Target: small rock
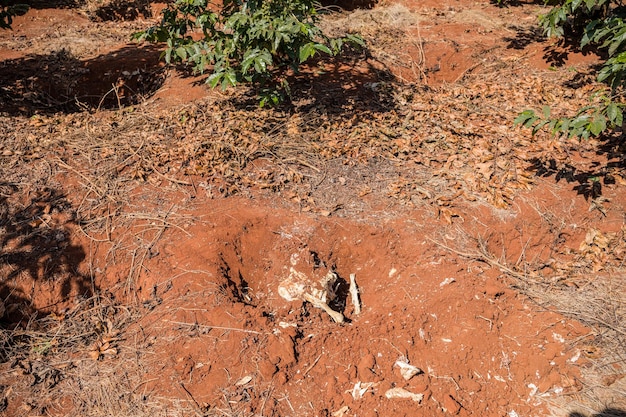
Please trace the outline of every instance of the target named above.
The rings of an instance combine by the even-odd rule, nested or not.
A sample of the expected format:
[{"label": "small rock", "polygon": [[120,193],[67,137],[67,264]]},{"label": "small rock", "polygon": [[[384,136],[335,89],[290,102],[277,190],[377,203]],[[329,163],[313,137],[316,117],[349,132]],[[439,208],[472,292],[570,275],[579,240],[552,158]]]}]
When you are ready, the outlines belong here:
[{"label": "small rock", "polygon": [[395,362],[394,366],[400,367],[400,372],[403,378],[408,381],[414,376],[424,372],[419,368],[409,364],[407,360],[404,359],[400,359]]},{"label": "small rock", "polygon": [[368,353],[362,357],[357,366],[359,377],[363,380],[370,380],[370,378],[374,372],[373,370],[375,366],[376,362],[374,355]]},{"label": "small rock", "polygon": [[476,393],[480,392],[482,388],[481,384],[477,381],[473,379],[469,378],[464,378],[459,381],[462,388],[466,390],[471,393]]},{"label": "small rock", "polygon": [[442,404],[444,409],[448,412],[454,415],[458,414],[460,412],[461,406],[451,395],[447,395],[444,399]]},{"label": "small rock", "polygon": [[260,373],[263,378],[267,380],[271,379],[278,370],[277,366],[270,361],[268,360],[263,360],[258,364],[258,368]]}]

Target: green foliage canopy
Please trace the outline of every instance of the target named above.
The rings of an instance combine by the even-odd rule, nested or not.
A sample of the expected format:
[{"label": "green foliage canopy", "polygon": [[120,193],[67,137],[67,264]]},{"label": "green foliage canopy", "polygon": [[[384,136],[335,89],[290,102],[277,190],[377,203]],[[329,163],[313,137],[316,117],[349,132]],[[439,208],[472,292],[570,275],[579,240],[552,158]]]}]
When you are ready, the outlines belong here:
[{"label": "green foliage canopy", "polygon": [[622,127],[624,120],[624,89],[626,82],[626,10],[621,1],[601,0],[559,0],[546,15],[540,16],[539,22],[546,36],[564,37],[577,42],[581,49],[590,46],[605,52],[606,59],[597,75],[598,81],[605,83],[608,87],[597,91],[590,98],[591,104],[580,109],[573,117],[550,118],[550,107],[544,107],[542,114],[538,115],[532,110],[525,110],[516,119],[514,123],[532,129],[533,135],[542,129],[547,129],[553,134],[571,137],[588,138]]},{"label": "green foliage canopy", "polygon": [[242,83],[251,83],[260,89],[260,105],[278,104],[291,94],[285,75],[290,70],[297,72],[301,64],[319,53],[335,55],[341,52],[344,44],[363,45],[362,39],[354,34],[339,38],[328,38],[316,24],[319,18],[314,0],[225,0],[219,8],[205,0],[177,0],[165,9],[160,24],[135,35],[135,39],[166,43],[164,57],[167,63],[183,62],[193,67],[194,72],[203,73],[210,68],[210,74],[206,81],[212,87],[220,86],[224,89]]}]

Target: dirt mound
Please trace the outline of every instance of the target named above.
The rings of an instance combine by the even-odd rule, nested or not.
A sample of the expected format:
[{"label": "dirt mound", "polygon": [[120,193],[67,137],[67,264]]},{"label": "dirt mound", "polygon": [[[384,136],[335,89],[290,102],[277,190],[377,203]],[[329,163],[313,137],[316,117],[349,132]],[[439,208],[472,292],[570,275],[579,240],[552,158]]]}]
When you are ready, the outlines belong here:
[{"label": "dirt mound", "polygon": [[[145,264],[150,272],[136,284],[145,291],[143,302],[158,302],[151,315],[137,323],[144,337],[156,358],[163,358],[146,367],[146,378],[157,372],[162,378],[147,385],[161,395],[173,389],[187,391],[198,404],[215,406],[239,414],[286,415],[330,415],[337,412],[355,415],[434,413],[501,415],[534,415],[535,406],[551,396],[579,390],[575,363],[581,361],[579,352],[568,343],[588,334],[588,329],[548,312],[537,313],[527,299],[516,294],[498,279],[499,271],[476,264],[471,270],[455,264],[455,257],[424,237],[434,232],[424,219],[403,220],[391,219],[376,225],[295,215],[260,204],[245,210],[235,200],[206,211],[210,218],[186,229],[193,241],[180,232],[161,246],[158,262]],[[345,290],[334,308],[346,316],[346,324],[336,324],[325,311],[303,301],[287,301],[278,294],[280,283],[288,278],[292,267],[312,280],[331,269],[346,287],[350,274],[355,274],[364,310],[358,315]],[[424,395],[422,402],[385,396],[393,387]],[[398,360],[417,366],[422,371],[408,380],[401,376]]]}]

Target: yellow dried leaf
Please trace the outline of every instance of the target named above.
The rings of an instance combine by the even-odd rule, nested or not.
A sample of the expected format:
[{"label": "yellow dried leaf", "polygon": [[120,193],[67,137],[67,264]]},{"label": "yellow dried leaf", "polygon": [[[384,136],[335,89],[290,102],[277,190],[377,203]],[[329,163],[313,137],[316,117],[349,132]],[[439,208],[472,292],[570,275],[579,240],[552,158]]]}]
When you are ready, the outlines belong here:
[{"label": "yellow dried leaf", "polygon": [[591,245],[593,244],[594,240],[595,237],[598,232],[597,230],[592,228],[587,232],[584,240],[581,244],[579,248],[580,251],[583,251]]},{"label": "yellow dried leaf", "polygon": [[443,207],[438,208],[438,217],[443,220],[448,224],[452,224],[452,219],[456,217],[459,217],[459,215],[451,210],[451,209]]},{"label": "yellow dried leaf", "polygon": [[359,191],[358,196],[361,198],[365,196],[366,195],[370,194],[372,191],[371,187],[367,186],[365,186]]},{"label": "yellow dried leaf", "polygon": [[485,178],[488,179],[492,176],[494,171],[493,170],[494,164],[491,162],[482,162],[484,163],[479,163],[475,165],[475,167],[480,174]]}]

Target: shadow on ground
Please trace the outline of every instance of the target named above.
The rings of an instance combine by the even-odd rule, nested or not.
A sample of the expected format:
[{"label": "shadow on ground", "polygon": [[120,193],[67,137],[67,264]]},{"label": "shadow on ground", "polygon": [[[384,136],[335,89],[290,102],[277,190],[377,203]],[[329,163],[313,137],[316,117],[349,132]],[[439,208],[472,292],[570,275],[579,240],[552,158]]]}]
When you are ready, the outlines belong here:
[{"label": "shadow on ground", "polygon": [[508,42],[507,47],[509,49],[521,50],[534,43],[544,42],[546,39],[541,30],[538,26],[535,26],[531,28],[521,27],[512,27],[516,32],[515,36],[511,37],[505,37],[504,41]]},{"label": "shadow on ground", "polygon": [[29,188],[6,182],[0,182],[0,299],[5,311],[0,314],[0,320],[7,324],[18,325],[25,320],[29,320],[43,307],[35,308],[35,300],[39,300],[39,306],[43,301],[46,309],[54,309],[55,302],[64,302],[71,296],[79,296],[90,297],[94,291],[91,280],[80,272],[79,267],[86,257],[83,247],[72,243],[71,234],[71,226],[76,223],[71,205],[60,191],[49,187]]},{"label": "shadow on ground", "polygon": [[577,191],[578,195],[582,195],[588,200],[594,200],[602,195],[602,189],[603,185],[612,184],[616,182],[614,171],[626,169],[626,143],[622,135],[617,135],[607,139],[599,145],[596,151],[597,155],[604,155],[609,162],[605,164],[595,163],[590,169],[580,169],[573,165],[568,163],[564,165],[558,163],[553,159],[542,160],[538,159],[533,159],[531,169],[535,170],[536,175],[543,177],[555,177],[556,182],[563,180],[575,184],[573,188]]},{"label": "shadow on ground", "polygon": [[360,9],[371,9],[380,1],[376,0],[323,0],[320,2],[323,7],[326,7],[332,9],[337,7],[344,10],[349,11]]},{"label": "shadow on ground", "polygon": [[507,49],[523,50],[532,44],[540,43],[544,43],[542,59],[548,64],[554,67],[561,67],[565,65],[569,58],[570,54],[581,53],[584,55],[594,54],[601,57],[607,54],[596,47],[588,46],[580,50],[580,43],[577,37],[567,37],[561,38],[555,41],[549,41],[543,33],[540,27],[537,25],[530,28],[524,27],[513,27],[516,32],[515,36],[503,38],[507,43]]},{"label": "shadow on ground", "polygon": [[371,61],[366,59],[367,53],[361,53],[317,62],[310,65],[299,75],[294,77],[290,82],[294,87],[294,103],[298,103],[299,110],[304,112],[313,107],[322,107],[329,113],[342,113],[356,112],[357,118],[360,112],[382,113],[394,110],[397,105],[393,87],[396,80],[393,74],[379,65],[374,65]]},{"label": "shadow on ground", "polygon": [[[302,66],[300,72],[287,77],[292,97],[280,105],[279,109],[304,113],[314,110],[318,113],[340,116],[349,116],[358,119],[373,113],[383,113],[393,111],[398,105],[396,94],[399,84],[394,75],[380,64],[367,58],[367,52],[355,51],[342,56],[312,61]],[[247,92],[235,95],[229,100],[234,107],[241,110],[252,110],[259,107],[259,93],[251,87]]]},{"label": "shadow on ground", "polygon": [[626,417],[626,411],[620,409],[614,408],[606,408],[600,412],[591,416],[582,413],[576,412],[570,413],[567,417]]},{"label": "shadow on ground", "polygon": [[490,3],[498,6],[503,8],[510,7],[519,7],[534,4],[541,4],[541,5],[545,4],[545,0],[491,0]]},{"label": "shadow on ground", "polygon": [[[87,13],[92,20],[107,21],[116,21],[133,20],[140,17],[147,18],[152,16],[152,11],[149,4],[156,2],[153,0],[106,0],[100,1],[100,5],[92,10],[90,7]],[[56,0],[50,1],[33,0],[24,2],[34,9],[57,9],[80,8],[88,6],[87,0]]]},{"label": "shadow on ground", "polygon": [[157,91],[163,83],[165,78],[164,67],[159,63],[160,50],[153,46],[129,45],[118,50],[90,59],[81,61],[73,56],[69,51],[63,50],[46,55],[30,55],[22,58],[0,61],[0,111],[12,116],[17,115],[31,116],[40,113],[47,114],[61,112],[69,113],[92,109],[112,109],[137,104]]}]

